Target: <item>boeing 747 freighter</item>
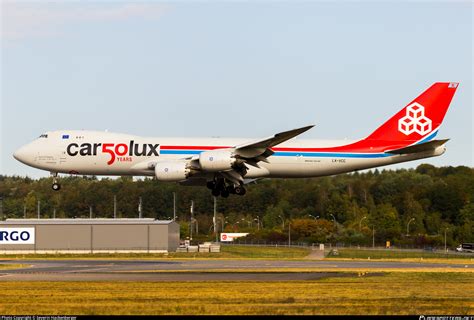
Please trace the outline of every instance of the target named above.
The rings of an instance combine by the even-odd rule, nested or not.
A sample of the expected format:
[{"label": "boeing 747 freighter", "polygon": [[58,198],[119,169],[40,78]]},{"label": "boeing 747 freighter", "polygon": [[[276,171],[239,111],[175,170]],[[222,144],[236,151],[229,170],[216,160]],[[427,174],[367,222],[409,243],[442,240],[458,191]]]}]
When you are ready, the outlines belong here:
[{"label": "boeing 747 freighter", "polygon": [[447,139],[434,140],[459,83],[439,83],[434,84],[367,137],[356,141],[331,141],[292,139],[313,127],[312,125],[275,134],[266,138],[249,141],[237,138],[154,138],[107,132],[66,130],[46,132],[37,139],[15,151],[14,157],[25,164],[40,169],[50,171],[54,177],[52,188],[59,191],[58,173],[86,175],[111,175],[154,176],[158,181],[177,182],[183,185],[203,185],[211,189],[214,196],[227,197],[231,194],[244,195],[246,182],[264,178],[305,178],[331,175],[437,156],[444,153]]}]

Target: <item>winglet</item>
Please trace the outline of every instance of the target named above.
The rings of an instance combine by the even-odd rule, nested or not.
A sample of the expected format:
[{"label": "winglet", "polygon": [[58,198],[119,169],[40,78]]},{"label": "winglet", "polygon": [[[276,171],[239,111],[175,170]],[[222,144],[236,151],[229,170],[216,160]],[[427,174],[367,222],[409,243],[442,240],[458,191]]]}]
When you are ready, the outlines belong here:
[{"label": "winglet", "polygon": [[276,146],[277,145],[281,143],[299,135],[305,132],[314,127],[314,125],[310,125],[304,127],[287,131],[275,134],[270,145],[270,147]]}]

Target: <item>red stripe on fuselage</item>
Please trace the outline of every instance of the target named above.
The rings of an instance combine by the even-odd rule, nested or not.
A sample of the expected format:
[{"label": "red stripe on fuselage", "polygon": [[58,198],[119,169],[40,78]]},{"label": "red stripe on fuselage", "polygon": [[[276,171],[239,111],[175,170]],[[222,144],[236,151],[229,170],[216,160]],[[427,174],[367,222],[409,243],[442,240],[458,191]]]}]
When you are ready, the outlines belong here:
[{"label": "red stripe on fuselage", "polygon": [[410,144],[416,142],[416,140],[409,143],[406,141],[398,141],[400,142],[392,141],[370,140],[362,140],[346,145],[332,147],[316,148],[272,148],[273,151],[302,152],[339,152],[372,153],[377,153],[395,149],[405,147]]},{"label": "red stripe on fuselage", "polygon": [[[351,144],[341,146],[318,148],[287,147],[278,147],[270,148],[274,151],[289,152],[345,152],[368,153],[377,153],[404,147],[412,143],[416,143],[416,140],[410,141],[400,141],[396,142],[394,141],[372,140],[361,140]],[[233,148],[228,146],[161,146],[160,150],[212,150]]]}]

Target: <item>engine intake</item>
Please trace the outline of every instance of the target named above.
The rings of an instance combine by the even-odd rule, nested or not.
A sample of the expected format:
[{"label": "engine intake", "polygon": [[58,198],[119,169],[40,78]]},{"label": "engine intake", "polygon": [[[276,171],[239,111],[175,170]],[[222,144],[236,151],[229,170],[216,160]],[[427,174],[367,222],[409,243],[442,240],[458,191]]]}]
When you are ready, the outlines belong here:
[{"label": "engine intake", "polygon": [[231,151],[223,150],[222,151],[216,150],[211,151],[206,151],[201,153],[199,157],[199,162],[202,170],[212,172],[223,171],[232,169],[233,165],[235,164],[237,160],[233,155]]},{"label": "engine intake", "polygon": [[166,162],[157,162],[154,169],[156,178],[160,181],[174,182],[178,182],[184,180],[188,178],[192,170],[189,169],[186,161],[168,161]]}]

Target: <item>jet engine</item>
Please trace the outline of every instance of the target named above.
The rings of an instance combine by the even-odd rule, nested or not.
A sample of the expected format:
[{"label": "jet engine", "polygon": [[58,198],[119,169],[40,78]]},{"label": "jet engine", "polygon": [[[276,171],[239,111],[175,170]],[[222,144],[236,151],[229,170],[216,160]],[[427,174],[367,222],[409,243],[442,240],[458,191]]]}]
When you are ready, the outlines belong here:
[{"label": "jet engine", "polygon": [[188,167],[187,161],[164,161],[162,162],[157,162],[155,166],[155,174],[156,178],[160,181],[175,182],[181,181],[187,179],[191,172],[191,171]]},{"label": "jet engine", "polygon": [[210,172],[214,172],[230,170],[236,162],[238,160],[234,156],[231,151],[225,150],[215,150],[211,151],[206,151],[201,153],[199,157],[199,162],[201,169]]}]

